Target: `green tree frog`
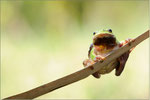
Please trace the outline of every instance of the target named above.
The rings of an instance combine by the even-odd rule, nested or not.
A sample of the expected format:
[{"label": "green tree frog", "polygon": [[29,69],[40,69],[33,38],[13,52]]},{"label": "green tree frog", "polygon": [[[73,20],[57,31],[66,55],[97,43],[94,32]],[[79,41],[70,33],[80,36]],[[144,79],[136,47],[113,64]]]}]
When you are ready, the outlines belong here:
[{"label": "green tree frog", "polygon": [[[102,30],[97,32],[93,32],[93,42],[90,46],[88,53],[88,59],[84,60],[83,63],[84,67],[91,65],[99,61],[101,61],[105,60],[105,57],[112,53],[115,50],[123,46],[127,43],[131,41],[133,39],[126,39],[126,40],[122,42],[118,42],[116,38],[111,29],[104,29]],[[120,74],[121,74],[123,70],[130,53],[132,49],[128,51],[118,58],[113,60],[113,61],[106,66],[102,68],[102,69],[98,71],[93,74],[92,75],[96,78],[100,78],[101,74],[104,74],[109,73],[114,69],[116,69],[115,74],[116,76],[120,76]]]}]

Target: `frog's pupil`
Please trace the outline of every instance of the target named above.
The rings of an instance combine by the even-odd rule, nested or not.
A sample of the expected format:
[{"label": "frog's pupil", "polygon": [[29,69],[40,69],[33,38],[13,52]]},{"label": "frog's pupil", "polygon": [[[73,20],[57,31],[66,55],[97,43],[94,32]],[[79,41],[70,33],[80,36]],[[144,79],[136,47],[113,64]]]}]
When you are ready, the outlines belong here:
[{"label": "frog's pupil", "polygon": [[93,35],[97,34],[95,33],[97,32],[93,32]]},{"label": "frog's pupil", "polygon": [[107,30],[112,33],[112,30],[111,29]]}]

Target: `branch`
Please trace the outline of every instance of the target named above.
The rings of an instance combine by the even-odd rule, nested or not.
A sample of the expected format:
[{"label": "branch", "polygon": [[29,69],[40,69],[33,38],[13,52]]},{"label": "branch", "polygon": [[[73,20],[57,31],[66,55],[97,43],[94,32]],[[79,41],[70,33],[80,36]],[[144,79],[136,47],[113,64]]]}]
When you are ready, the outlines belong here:
[{"label": "branch", "polygon": [[117,58],[129,50],[133,47],[134,47],[140,43],[141,42],[148,38],[149,38],[149,30],[147,31],[141,35],[134,39],[130,42],[124,46],[118,49],[111,54],[107,56],[105,60],[102,62],[98,62],[94,64],[80,70],[71,74],[56,80],[43,85],[33,89],[23,93],[21,93],[4,99],[32,99],[38,97],[47,93],[55,90],[62,87],[70,84],[85,78],[99,70],[112,61],[112,60]]}]

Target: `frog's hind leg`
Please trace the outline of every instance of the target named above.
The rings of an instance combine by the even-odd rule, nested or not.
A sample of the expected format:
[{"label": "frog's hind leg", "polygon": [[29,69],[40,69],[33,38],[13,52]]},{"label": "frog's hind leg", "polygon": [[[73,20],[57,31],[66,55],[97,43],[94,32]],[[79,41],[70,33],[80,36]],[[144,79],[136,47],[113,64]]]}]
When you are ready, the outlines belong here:
[{"label": "frog's hind leg", "polygon": [[130,51],[129,53],[129,51],[125,53],[117,59],[119,63],[118,64],[116,68],[115,76],[116,74],[116,76],[120,76],[120,75],[124,69],[126,62],[129,56]]},{"label": "frog's hind leg", "polygon": [[[116,76],[120,76],[120,75],[124,69],[124,67],[128,58],[130,53],[134,48],[135,47],[132,48],[121,56],[117,59],[119,63],[118,64],[116,68],[116,73],[115,74]],[[133,41],[135,40],[133,39],[126,39],[125,41],[120,43],[119,46],[120,47],[121,47],[127,44],[128,42]],[[130,44],[129,43],[129,45],[130,45]]]}]

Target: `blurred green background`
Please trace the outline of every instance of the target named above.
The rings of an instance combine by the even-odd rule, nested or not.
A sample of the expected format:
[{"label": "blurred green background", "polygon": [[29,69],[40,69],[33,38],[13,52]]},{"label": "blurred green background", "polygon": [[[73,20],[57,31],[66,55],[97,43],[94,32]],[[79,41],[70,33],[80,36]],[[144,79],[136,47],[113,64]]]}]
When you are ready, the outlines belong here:
[{"label": "blurred green background", "polygon": [[[112,1],[111,0],[105,1],[102,0],[98,1],[18,1],[6,1],[2,0],[1,3],[1,98],[3,98],[26,91],[49,82],[74,72],[84,67],[82,64],[83,60],[87,58],[87,54],[89,46],[92,40],[92,33],[95,31],[106,28],[111,28],[119,41],[124,40],[128,38],[134,38],[149,29],[149,14],[148,10],[149,8],[149,4],[148,0],[118,1],[120,0]],[[149,96],[149,43],[148,39],[147,39],[136,47],[130,55],[129,59],[126,64],[125,70],[119,78],[114,75],[114,71],[109,74],[103,75],[100,79],[96,79],[91,76],[85,79],[42,96],[36,99],[108,99],[147,99]]]}]

